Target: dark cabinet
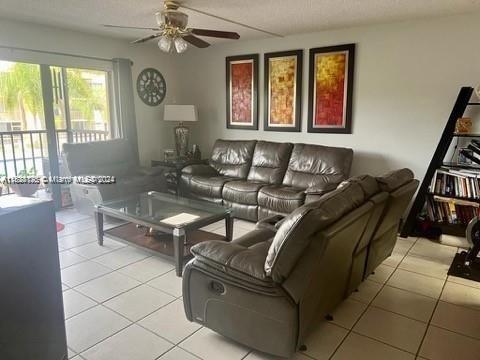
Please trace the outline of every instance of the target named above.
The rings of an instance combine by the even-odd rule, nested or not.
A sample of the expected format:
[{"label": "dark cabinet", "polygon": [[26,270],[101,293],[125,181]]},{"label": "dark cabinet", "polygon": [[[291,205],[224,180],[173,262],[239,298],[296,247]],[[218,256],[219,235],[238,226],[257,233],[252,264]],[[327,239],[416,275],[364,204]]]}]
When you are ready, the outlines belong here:
[{"label": "dark cabinet", "polygon": [[54,208],[51,201],[6,196],[0,199],[0,360],[60,360],[67,359],[67,351],[61,282]]}]

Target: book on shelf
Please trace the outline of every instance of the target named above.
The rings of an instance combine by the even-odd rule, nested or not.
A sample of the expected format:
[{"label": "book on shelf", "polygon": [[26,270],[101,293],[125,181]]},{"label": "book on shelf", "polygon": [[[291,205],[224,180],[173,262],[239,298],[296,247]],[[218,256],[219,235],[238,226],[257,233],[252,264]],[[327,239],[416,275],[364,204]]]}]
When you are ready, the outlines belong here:
[{"label": "book on shelf", "polygon": [[433,177],[429,187],[429,192],[433,194],[447,196],[470,199],[480,199],[480,171],[463,169],[461,170],[455,170],[441,167],[443,168],[438,169]]},{"label": "book on shelf", "polygon": [[477,216],[479,212],[480,204],[479,202],[465,200],[445,197],[435,195],[432,197],[427,197],[426,208],[428,217],[430,221],[448,224],[458,224],[467,225],[473,217]]}]

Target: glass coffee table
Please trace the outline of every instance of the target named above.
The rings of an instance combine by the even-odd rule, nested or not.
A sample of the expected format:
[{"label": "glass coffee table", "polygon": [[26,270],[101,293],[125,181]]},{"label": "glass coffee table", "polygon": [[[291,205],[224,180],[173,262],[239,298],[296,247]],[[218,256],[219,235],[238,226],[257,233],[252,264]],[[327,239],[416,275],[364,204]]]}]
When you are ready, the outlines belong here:
[{"label": "glass coffee table", "polygon": [[224,219],[226,228],[226,240],[231,242],[233,231],[233,221],[232,212],[230,208],[208,202],[185,198],[169,194],[154,192],[148,192],[106,202],[96,206],[95,215],[98,243],[102,246],[104,235],[109,236],[104,230],[104,215],[155,230],[163,233],[172,235],[173,247],[173,254],[177,276],[182,276],[183,262],[187,233],[197,230],[205,226]]}]

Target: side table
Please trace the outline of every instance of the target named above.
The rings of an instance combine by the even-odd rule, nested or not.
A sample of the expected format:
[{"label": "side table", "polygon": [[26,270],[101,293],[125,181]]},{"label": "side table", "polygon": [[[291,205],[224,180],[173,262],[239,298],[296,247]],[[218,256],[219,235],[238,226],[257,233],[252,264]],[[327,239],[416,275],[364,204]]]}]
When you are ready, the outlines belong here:
[{"label": "side table", "polygon": [[168,191],[176,195],[180,195],[180,179],[183,168],[190,165],[201,164],[207,164],[209,159],[199,159],[179,158],[168,160],[151,160],[151,167],[162,167],[166,169],[165,175],[168,189]]}]

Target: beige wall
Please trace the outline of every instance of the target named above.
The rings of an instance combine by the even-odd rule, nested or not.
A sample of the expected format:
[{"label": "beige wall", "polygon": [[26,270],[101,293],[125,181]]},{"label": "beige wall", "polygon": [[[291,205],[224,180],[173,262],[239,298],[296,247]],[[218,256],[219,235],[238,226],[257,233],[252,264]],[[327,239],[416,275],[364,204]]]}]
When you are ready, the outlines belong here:
[{"label": "beige wall", "polygon": [[[132,68],[134,85],[140,71],[147,67],[153,67],[159,70],[166,79],[167,87],[167,93],[165,101],[161,106],[151,107],[144,104],[135,93],[135,104],[139,149],[141,160],[144,164],[149,164],[150,160],[163,156],[163,148],[172,146],[172,125],[162,121],[164,103],[175,101],[178,95],[177,71],[180,68],[176,66],[177,57],[163,54],[155,46],[137,45],[130,45],[127,40],[114,39],[44,26],[4,20],[0,20],[0,45],[74,54],[111,59],[116,58],[130,58],[134,64]],[[80,66],[84,64],[103,65],[99,62],[78,58],[79,59],[43,54],[29,54],[22,52],[13,52],[0,48],[0,59],[22,59],[47,63],[58,61],[73,66]]]},{"label": "beige wall", "polygon": [[[480,50],[478,46],[480,33],[480,13],[464,16],[457,16],[430,20],[361,27],[294,36],[253,41],[228,42],[203,50],[190,50],[180,60],[181,102],[198,104],[200,122],[192,127],[195,142],[199,143],[203,152],[208,154],[214,140],[218,138],[237,139],[266,139],[276,141],[288,141],[351,147],[356,151],[352,173],[378,173],[398,167],[411,167],[419,178],[423,177],[460,87],[464,85],[475,86],[480,82]],[[260,90],[260,127],[259,131],[243,130],[227,130],[225,124],[225,56],[259,53],[295,49],[304,49],[304,73],[302,133],[263,132],[263,91]],[[353,135],[327,134],[311,134],[306,132],[307,122],[308,48],[352,42],[357,43],[353,109]],[[263,56],[260,57],[260,89],[263,85]]]}]

